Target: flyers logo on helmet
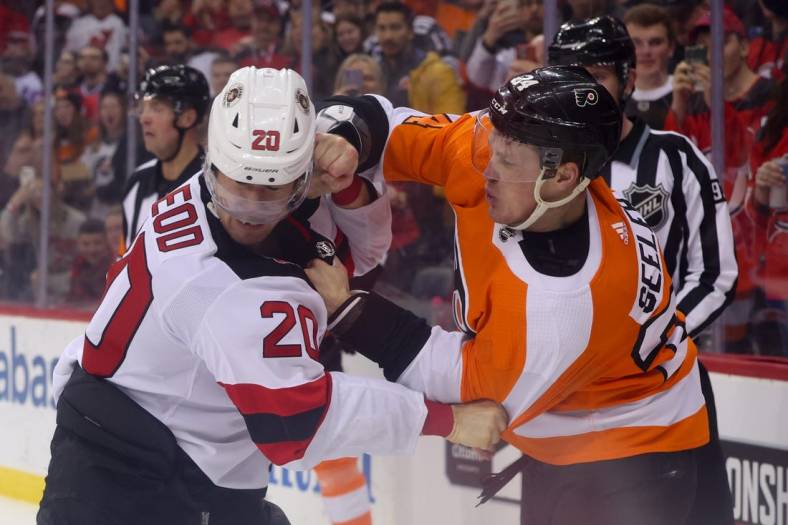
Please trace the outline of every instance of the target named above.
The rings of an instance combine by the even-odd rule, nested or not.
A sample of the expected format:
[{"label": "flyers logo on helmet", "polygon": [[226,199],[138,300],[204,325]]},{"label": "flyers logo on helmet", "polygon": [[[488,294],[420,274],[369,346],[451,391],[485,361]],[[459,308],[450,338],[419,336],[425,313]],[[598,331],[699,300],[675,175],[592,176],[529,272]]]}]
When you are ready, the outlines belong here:
[{"label": "flyers logo on helmet", "polygon": [[595,105],[598,101],[598,96],[597,92],[593,89],[576,89],[574,90],[576,105],[579,107],[584,107],[587,105],[591,106]]}]

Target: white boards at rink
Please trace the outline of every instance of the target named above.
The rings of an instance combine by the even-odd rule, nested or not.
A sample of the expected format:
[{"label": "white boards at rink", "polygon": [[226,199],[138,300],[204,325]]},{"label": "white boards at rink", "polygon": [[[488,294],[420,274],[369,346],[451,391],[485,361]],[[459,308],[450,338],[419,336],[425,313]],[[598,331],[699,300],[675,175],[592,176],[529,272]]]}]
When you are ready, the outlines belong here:
[{"label": "white boards at rink", "polygon": [[[735,504],[735,517],[740,523],[767,525],[788,525],[788,364],[773,364],[742,357],[714,356],[704,360],[710,369],[716,396],[721,437],[727,458],[726,464]],[[40,497],[49,457],[49,443],[55,424],[55,411],[51,399],[51,374],[55,361],[68,341],[82,333],[88,316],[65,311],[44,313],[22,308],[0,307],[0,495],[36,503]],[[521,481],[518,477],[493,500],[475,509],[480,474],[501,469],[518,457],[512,447],[505,447],[495,454],[491,464],[467,449],[449,444],[437,437],[421,438],[414,457],[363,457],[358,460],[367,477],[375,525],[452,523],[458,525],[487,525],[491,523],[519,524],[519,502]],[[316,476],[311,472],[299,472],[274,466],[270,473],[269,498],[284,508],[293,525],[330,523],[323,513]],[[345,368],[349,373],[380,376],[376,366],[357,355],[344,357]]]}]

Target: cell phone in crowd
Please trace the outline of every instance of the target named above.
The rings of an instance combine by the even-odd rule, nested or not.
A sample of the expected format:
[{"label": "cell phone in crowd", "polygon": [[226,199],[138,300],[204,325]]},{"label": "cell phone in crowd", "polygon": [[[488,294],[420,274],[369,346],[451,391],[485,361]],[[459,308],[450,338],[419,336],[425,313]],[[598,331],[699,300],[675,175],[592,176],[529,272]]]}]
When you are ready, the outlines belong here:
[{"label": "cell phone in crowd", "polygon": [[22,166],[20,169],[19,176],[20,186],[25,186],[34,180],[35,176],[35,169],[31,166]]},{"label": "cell phone in crowd", "polygon": [[349,87],[353,87],[360,90],[363,84],[363,72],[359,69],[350,68],[345,70],[344,76],[344,80],[343,84]]},{"label": "cell phone in crowd", "polygon": [[774,186],[770,188],[769,197],[769,207],[773,209],[783,209],[788,207],[788,154],[785,154],[777,161],[782,171],[783,177],[783,182],[782,186]]},{"label": "cell phone in crowd", "polygon": [[706,46],[696,45],[698,46],[687,46],[685,49],[685,61],[691,64],[703,64],[708,65],[708,51]]}]

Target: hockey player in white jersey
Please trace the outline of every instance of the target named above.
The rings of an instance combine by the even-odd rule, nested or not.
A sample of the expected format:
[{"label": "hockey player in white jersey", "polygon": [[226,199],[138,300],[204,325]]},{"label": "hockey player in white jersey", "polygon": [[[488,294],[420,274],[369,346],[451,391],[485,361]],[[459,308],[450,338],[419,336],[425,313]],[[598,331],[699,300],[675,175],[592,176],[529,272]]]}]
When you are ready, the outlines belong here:
[{"label": "hockey player in white jersey", "polygon": [[[54,381],[57,421],[45,491],[37,519],[40,525],[66,523],[260,525],[273,522],[264,496],[271,462],[305,470],[322,460],[358,454],[407,454],[413,451],[418,435],[439,435],[468,446],[492,448],[506,424],[506,413],[490,400],[462,405],[446,405],[425,400],[423,395],[393,383],[325,372],[316,357],[326,327],[327,309],[299,266],[280,258],[288,251],[279,232],[287,216],[301,203],[313,182],[336,194],[352,184],[359,151],[337,135],[315,135],[314,110],[302,79],[293,71],[245,68],[235,72],[211,108],[206,169],[157,202],[126,255],[110,269],[105,295],[84,335],[68,345],[56,368]],[[390,355],[382,365],[387,376],[398,377],[416,355]],[[368,189],[361,189],[354,199],[356,206]]]}]

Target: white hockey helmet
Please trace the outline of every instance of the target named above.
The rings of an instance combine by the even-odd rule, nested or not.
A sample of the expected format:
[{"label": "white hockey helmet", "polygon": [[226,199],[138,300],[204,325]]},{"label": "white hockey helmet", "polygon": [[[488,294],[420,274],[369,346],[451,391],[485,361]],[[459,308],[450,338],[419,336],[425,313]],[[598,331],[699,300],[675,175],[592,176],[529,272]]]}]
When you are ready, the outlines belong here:
[{"label": "white hockey helmet", "polygon": [[[305,195],[312,172],[315,137],[315,111],[302,77],[292,70],[248,67],[234,71],[223,90],[214,98],[209,119],[205,176],[214,204],[240,220],[255,224],[276,222],[301,203]],[[248,198],[253,192],[241,191],[249,185],[271,187],[291,185],[291,191],[262,198]],[[220,172],[237,184],[221,184],[217,182],[216,171]]]}]

